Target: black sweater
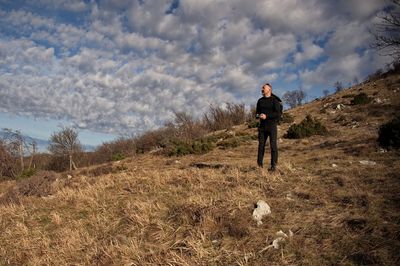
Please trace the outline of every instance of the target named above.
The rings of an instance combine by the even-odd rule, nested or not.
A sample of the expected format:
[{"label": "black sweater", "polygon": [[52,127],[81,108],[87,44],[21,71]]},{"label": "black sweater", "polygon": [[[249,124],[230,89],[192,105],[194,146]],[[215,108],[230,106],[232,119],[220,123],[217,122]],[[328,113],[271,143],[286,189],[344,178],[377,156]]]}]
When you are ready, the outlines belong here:
[{"label": "black sweater", "polygon": [[280,113],[280,105],[279,101],[276,96],[273,96],[269,97],[263,97],[258,100],[256,108],[256,113],[257,119],[261,113],[268,115],[266,116],[268,117],[264,120],[260,120],[260,127],[266,126],[267,124],[276,123],[277,123],[281,114]]}]

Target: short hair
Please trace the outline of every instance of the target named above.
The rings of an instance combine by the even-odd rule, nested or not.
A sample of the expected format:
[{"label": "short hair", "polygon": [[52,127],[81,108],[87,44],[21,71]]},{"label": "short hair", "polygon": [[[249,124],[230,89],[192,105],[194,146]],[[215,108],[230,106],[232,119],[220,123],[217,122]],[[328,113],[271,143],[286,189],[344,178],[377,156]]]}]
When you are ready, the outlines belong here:
[{"label": "short hair", "polygon": [[270,83],[266,83],[263,85],[263,89],[265,86],[269,86],[272,90],[272,85]]}]

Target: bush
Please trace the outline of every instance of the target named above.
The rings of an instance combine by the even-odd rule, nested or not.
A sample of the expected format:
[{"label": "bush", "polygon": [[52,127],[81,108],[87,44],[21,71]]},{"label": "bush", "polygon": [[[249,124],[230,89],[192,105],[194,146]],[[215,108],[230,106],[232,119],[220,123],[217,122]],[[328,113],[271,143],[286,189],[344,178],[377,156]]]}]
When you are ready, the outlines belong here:
[{"label": "bush", "polygon": [[234,137],[221,141],[216,145],[223,149],[234,148],[240,146],[241,143],[240,142],[239,138]]},{"label": "bush", "polygon": [[299,124],[295,124],[290,126],[288,130],[284,136],[284,138],[294,139],[298,139],[308,137],[315,135],[325,135],[327,132],[327,128],[318,121],[314,119],[309,115],[307,115],[305,119]]},{"label": "bush", "polygon": [[34,168],[28,168],[26,169],[25,169],[21,172],[17,178],[18,179],[22,179],[30,177],[36,174],[37,172],[38,171]]},{"label": "bush", "polygon": [[89,157],[93,161],[88,164],[99,164],[111,161],[121,160],[134,155],[136,147],[133,138],[121,137],[117,139],[109,142],[102,143]]},{"label": "bush", "polygon": [[254,121],[249,121],[248,124],[248,128],[258,128],[259,126],[259,121],[257,120],[252,120]]},{"label": "bush", "polygon": [[379,133],[378,140],[380,146],[387,148],[391,147],[394,148],[400,148],[400,116],[399,116],[385,124],[381,125],[379,129]]},{"label": "bush", "polygon": [[285,111],[282,115],[282,120],[280,121],[281,125],[283,123],[290,123],[294,122],[294,117],[288,113],[286,112]]},{"label": "bush", "polygon": [[3,142],[0,139],[0,178],[14,179],[15,178],[18,171],[18,167],[17,164],[15,160],[6,148]]},{"label": "bush", "polygon": [[182,156],[190,154],[204,154],[210,151],[215,147],[214,143],[205,139],[199,139],[201,140],[187,141],[181,141],[177,140],[172,142],[171,143],[164,151],[165,154],[169,156]]},{"label": "bush", "polygon": [[210,105],[209,110],[205,115],[204,113],[203,122],[204,128],[209,131],[215,131],[232,127],[232,126],[241,124],[245,122],[247,117],[244,104],[227,103],[225,108],[217,106]]},{"label": "bush", "polygon": [[372,98],[367,96],[367,94],[363,93],[361,93],[353,97],[352,101],[351,99],[351,104],[354,105],[358,105],[367,104],[371,102],[372,100]]},{"label": "bush", "polygon": [[115,161],[119,161],[125,159],[124,153],[123,155],[121,152],[119,152],[117,153],[112,156],[112,160]]}]

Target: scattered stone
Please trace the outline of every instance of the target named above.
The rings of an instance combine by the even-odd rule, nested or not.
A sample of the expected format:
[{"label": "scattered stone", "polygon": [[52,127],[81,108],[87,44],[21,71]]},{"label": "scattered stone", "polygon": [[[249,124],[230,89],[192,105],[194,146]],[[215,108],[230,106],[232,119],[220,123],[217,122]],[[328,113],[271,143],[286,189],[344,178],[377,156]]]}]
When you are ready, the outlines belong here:
[{"label": "scattered stone", "polygon": [[336,164],[332,164],[333,169],[334,168],[338,167]]},{"label": "scattered stone", "polygon": [[72,176],[68,174],[67,177],[67,179],[71,179],[72,177]]},{"label": "scattered stone", "polygon": [[342,104],[337,104],[335,108],[336,110],[340,110],[344,109],[345,106]]},{"label": "scattered stone", "polygon": [[384,102],[379,98],[377,98],[373,101],[378,104],[380,104]]},{"label": "scattered stone", "polygon": [[382,148],[380,148],[378,152],[381,153],[385,153],[388,151],[386,149]]},{"label": "scattered stone", "polygon": [[254,210],[253,211],[253,219],[257,221],[257,224],[258,226],[262,224],[262,221],[263,217],[271,213],[271,211],[270,207],[265,201],[261,200],[259,200],[255,206]]},{"label": "scattered stone", "polygon": [[359,161],[359,163],[361,163],[359,164],[372,166],[376,165],[376,162],[372,161],[364,160]]},{"label": "scattered stone", "polygon": [[294,195],[290,192],[287,193],[285,198],[290,201],[294,201],[293,196]]}]

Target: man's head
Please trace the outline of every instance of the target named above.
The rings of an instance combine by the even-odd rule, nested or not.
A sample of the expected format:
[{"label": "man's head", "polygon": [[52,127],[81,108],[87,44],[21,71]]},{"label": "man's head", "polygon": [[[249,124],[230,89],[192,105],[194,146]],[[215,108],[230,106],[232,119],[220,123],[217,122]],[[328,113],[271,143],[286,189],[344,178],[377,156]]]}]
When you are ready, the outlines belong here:
[{"label": "man's head", "polygon": [[272,93],[272,86],[268,83],[267,83],[263,85],[261,91],[262,95],[265,97],[270,97]]}]

